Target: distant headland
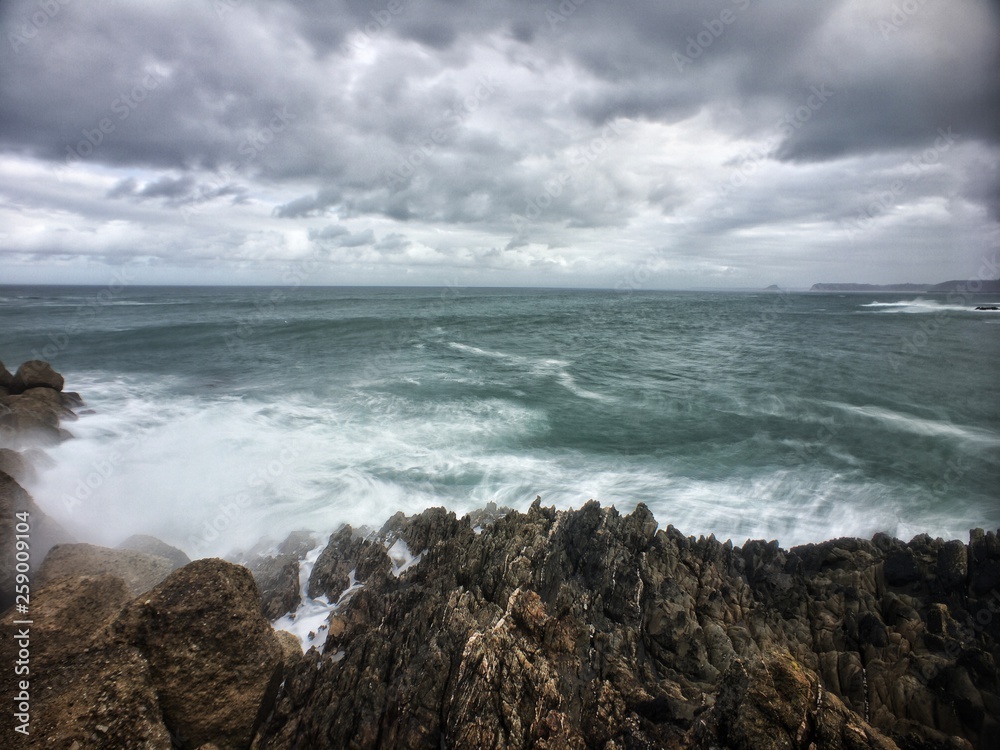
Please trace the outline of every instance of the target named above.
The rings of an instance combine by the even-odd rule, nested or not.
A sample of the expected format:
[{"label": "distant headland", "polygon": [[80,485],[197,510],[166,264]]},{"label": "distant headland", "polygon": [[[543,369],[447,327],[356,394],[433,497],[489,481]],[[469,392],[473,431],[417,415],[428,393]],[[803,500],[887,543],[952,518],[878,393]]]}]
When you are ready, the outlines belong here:
[{"label": "distant headland", "polygon": [[986,293],[993,294],[1000,293],[1000,279],[988,280],[974,279],[970,280],[952,280],[934,284],[905,283],[895,284],[835,283],[816,283],[809,290],[815,292],[883,292],[912,293]]}]

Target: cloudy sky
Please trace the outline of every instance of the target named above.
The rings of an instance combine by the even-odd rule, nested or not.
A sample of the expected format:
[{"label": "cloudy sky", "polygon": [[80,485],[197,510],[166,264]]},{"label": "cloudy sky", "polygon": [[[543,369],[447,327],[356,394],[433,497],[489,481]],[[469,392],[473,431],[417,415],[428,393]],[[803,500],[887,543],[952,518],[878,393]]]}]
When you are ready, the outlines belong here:
[{"label": "cloudy sky", "polygon": [[0,16],[0,283],[106,283],[122,276],[137,283],[525,285],[670,288],[808,286],[817,281],[930,281],[973,277],[990,267],[1000,245],[1000,9],[990,0],[462,0],[268,0],[181,0],[170,2],[3,1]]}]

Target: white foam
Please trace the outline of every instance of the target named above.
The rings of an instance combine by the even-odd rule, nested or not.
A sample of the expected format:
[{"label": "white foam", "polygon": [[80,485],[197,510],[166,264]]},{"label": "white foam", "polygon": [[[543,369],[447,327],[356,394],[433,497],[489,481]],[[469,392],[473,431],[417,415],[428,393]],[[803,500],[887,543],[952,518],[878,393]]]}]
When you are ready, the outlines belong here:
[{"label": "white foam", "polygon": [[[279,392],[266,401],[198,390],[173,378],[122,377],[109,381],[104,373],[73,373],[72,383],[96,412],[68,425],[77,437],[50,450],[56,464],[30,488],[39,504],[80,539],[111,546],[132,533],[151,533],[194,557],[220,556],[253,546],[264,535],[279,539],[302,527],[324,535],[343,524],[379,526],[397,510],[409,515],[442,505],[462,515],[491,501],[525,511],[536,495],[559,507],[578,507],[590,497],[629,512],[639,500],[648,503],[658,519],[690,533],[714,533],[721,538],[778,537],[784,545],[880,531],[909,533],[901,517],[931,533],[963,536],[989,514],[950,507],[950,516],[926,507],[904,511],[899,498],[928,498],[927,489],[873,485],[857,458],[842,452],[833,462],[848,474],[817,466],[788,467],[697,466],[697,458],[626,456],[545,447],[550,427],[546,412],[513,401],[469,397],[427,404],[368,389],[343,390],[327,398]],[[722,401],[726,409],[753,416],[762,412],[803,422],[814,421],[835,426],[838,411],[897,430],[962,441],[971,449],[996,448],[1000,437],[991,431],[874,407],[796,399]],[[563,360],[535,358],[531,366],[540,376],[551,377],[569,365]],[[319,601],[300,615],[321,620],[332,604]],[[805,443],[810,453],[833,452],[820,438]],[[743,446],[733,451],[756,450],[759,446]],[[400,573],[407,560],[395,563]]]},{"label": "white foam", "polygon": [[921,435],[948,438],[991,446],[1000,445],[1000,434],[983,429],[955,424],[951,422],[928,419],[880,407],[870,406],[857,406],[836,402],[822,401],[821,403],[845,412],[880,421],[884,426],[900,431]]},{"label": "white foam", "polygon": [[397,538],[387,550],[392,566],[392,574],[398,578],[407,570],[419,564],[423,555],[423,550],[416,555],[412,554],[403,538]]},{"label": "white foam", "polygon": [[912,300],[885,302],[873,302],[859,305],[863,308],[872,308],[873,312],[886,313],[897,313],[920,314],[950,312],[966,312],[973,311],[977,304],[965,305],[959,305],[944,303],[919,298]]},{"label": "white foam", "polygon": [[497,351],[486,350],[475,346],[454,342],[449,342],[449,347],[459,351],[496,359],[501,359],[515,361],[524,361],[524,358],[517,355],[513,355]]},{"label": "white foam", "polygon": [[[293,634],[299,640],[304,653],[313,645],[322,652],[328,632],[327,622],[331,612],[335,609],[336,605],[329,602],[325,595],[315,599],[308,597],[308,581],[316,561],[325,545],[321,545],[306,555],[299,565],[300,604],[294,613],[288,614],[276,620],[272,624],[275,629],[284,630]],[[352,584],[354,583],[352,570]]]}]

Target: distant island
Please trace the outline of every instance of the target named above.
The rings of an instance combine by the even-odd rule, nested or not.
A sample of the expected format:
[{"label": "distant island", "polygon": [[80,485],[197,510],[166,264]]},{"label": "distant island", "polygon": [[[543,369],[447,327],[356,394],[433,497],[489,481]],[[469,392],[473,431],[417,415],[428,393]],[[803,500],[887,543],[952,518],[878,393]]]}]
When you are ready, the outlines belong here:
[{"label": "distant island", "polygon": [[993,294],[1000,293],[1000,279],[992,280],[952,280],[936,284],[901,283],[880,285],[876,284],[852,283],[815,283],[809,291],[818,292],[887,292],[910,293],[948,293],[952,292],[969,293],[986,293]]}]

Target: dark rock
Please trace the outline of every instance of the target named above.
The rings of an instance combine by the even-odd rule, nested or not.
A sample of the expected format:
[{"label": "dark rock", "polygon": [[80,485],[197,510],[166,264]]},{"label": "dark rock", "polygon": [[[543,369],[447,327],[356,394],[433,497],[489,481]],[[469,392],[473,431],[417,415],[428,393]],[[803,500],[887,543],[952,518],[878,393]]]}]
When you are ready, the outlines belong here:
[{"label": "dark rock", "polygon": [[285,554],[274,557],[262,557],[252,562],[249,566],[260,592],[263,616],[271,622],[296,609],[300,602],[299,559],[292,555]]},{"label": "dark rock", "polygon": [[8,391],[13,380],[13,376],[6,368],[2,361],[0,361],[0,387]]},{"label": "dark rock", "polygon": [[888,554],[884,562],[884,572],[886,583],[892,586],[904,586],[915,582],[920,579],[920,574],[917,568],[912,551],[906,547]]},{"label": "dark rock", "polygon": [[[962,580],[991,580],[1000,564],[995,535],[973,534],[964,575],[960,546],[922,536],[905,543],[878,534],[872,541],[842,539],[783,551],[774,543],[749,542],[742,548],[661,528],[643,505],[627,516],[590,502],[577,511],[559,512],[535,502],[527,513],[511,512],[474,532],[469,517],[459,520],[439,508],[412,518],[396,515],[378,532],[361,536],[346,526],[331,536],[312,573],[310,592],[336,599],[353,580],[363,585],[332,614],[324,653],[312,651],[290,668],[273,712],[261,730],[259,747],[439,748],[445,747],[574,748],[730,747],[849,748],[988,747],[1000,701],[997,666],[1000,650],[992,624],[963,625],[988,611],[991,600],[961,595]],[[401,538],[421,560],[397,578],[384,550]]]},{"label": "dark rock", "polygon": [[[307,554],[317,546],[317,537],[309,531],[294,531],[276,547],[263,543],[256,545],[241,561],[252,573],[260,591],[262,608],[262,612],[267,619],[272,621],[294,611],[301,602],[300,564]],[[271,551],[277,551],[276,555],[267,554]]]},{"label": "dark rock", "polygon": [[31,444],[32,442],[52,445],[60,442],[66,437],[59,427],[62,419],[76,420],[76,415],[63,405],[60,393],[49,388],[35,387],[18,394],[0,398],[0,424],[8,430],[9,436],[5,441],[13,447]]},{"label": "dark rock", "polygon": [[309,531],[305,530],[298,530],[290,533],[282,543],[278,545],[277,552],[282,555],[290,555],[300,560],[304,558],[306,554],[317,547],[318,539],[316,535]]},{"label": "dark rock", "polygon": [[945,542],[938,552],[936,570],[938,583],[946,590],[964,589],[967,583],[968,571],[967,549],[965,544],[956,540]]},{"label": "dark rock", "polygon": [[62,578],[71,578],[81,575],[92,575],[109,574],[116,575],[125,580],[133,596],[147,592],[167,577],[176,567],[170,559],[125,549],[112,549],[84,543],[62,544],[53,547],[45,558],[37,575],[38,582],[42,584]]},{"label": "dark rock", "polygon": [[336,601],[340,594],[349,587],[352,573],[361,583],[371,583],[389,577],[392,566],[384,545],[378,541],[356,535],[351,526],[345,525],[331,536],[328,544],[320,554],[315,563],[308,582],[308,595],[312,598],[318,598],[325,595],[332,601]]},{"label": "dark rock", "polygon": [[[259,598],[248,570],[219,560],[201,560],[179,569],[155,589],[134,600],[124,579],[114,575],[64,577],[39,585],[32,600],[31,659],[32,733],[20,747],[201,749],[210,743],[221,750],[250,747],[256,727],[270,710],[282,674],[283,650],[291,664],[304,659],[296,641],[278,638],[259,612]],[[13,665],[17,614],[11,609],[0,620],[2,657]],[[8,706],[14,704],[14,680],[0,680],[0,696]],[[8,737],[11,711],[4,711],[1,728]]]},{"label": "dark rock", "polygon": [[167,559],[172,563],[172,570],[182,567],[191,561],[187,554],[181,550],[165,543],[153,536],[137,534],[129,537],[119,544],[116,548],[124,550],[130,550]]},{"label": "dark rock", "polygon": [[70,409],[73,409],[84,405],[84,402],[79,393],[65,391],[61,393],[61,401],[64,406]]},{"label": "dark rock", "polygon": [[[164,725],[149,667],[137,649],[108,641],[106,630],[130,597],[125,581],[115,575],[69,577],[36,588],[32,595],[30,645],[31,734],[17,748],[79,748],[102,747],[171,748],[170,732]],[[24,626],[12,624],[19,617],[12,608],[0,620],[3,636],[0,647],[5,663],[15,664],[13,636]],[[0,680],[0,697],[6,706],[14,705],[15,679]],[[5,737],[12,737],[11,712],[4,710],[0,728]]]},{"label": "dark rock", "polygon": [[493,501],[487,503],[485,507],[472,511],[468,516],[468,523],[474,529],[482,529],[487,527],[512,511],[510,507],[500,507]]},{"label": "dark rock", "polygon": [[1000,589],[1000,539],[997,532],[990,531],[984,533],[982,529],[976,529],[970,532],[969,560],[971,587],[975,594],[984,594]]},{"label": "dark rock", "polygon": [[[9,475],[0,470],[0,612],[14,603],[14,587],[16,568],[16,534],[19,523],[27,523],[30,532],[29,547],[31,569],[36,568],[54,545],[73,541],[73,537],[38,507],[30,495]],[[23,521],[19,514],[27,514],[27,520]]]},{"label": "dark rock", "polygon": [[32,388],[49,388],[61,392],[65,384],[63,376],[53,370],[49,363],[39,360],[32,360],[22,364],[15,373],[8,386],[12,394],[18,394]]},{"label": "dark rock", "polygon": [[[793,748],[821,748],[828,750],[875,748],[882,750],[898,750],[897,744],[845,707],[837,697],[824,689],[818,676],[800,665],[786,653],[770,652],[761,659],[734,662],[722,679],[718,698],[708,719],[709,725],[715,724],[717,740],[732,750],[783,750]],[[711,734],[703,732],[704,744],[711,745]]]},{"label": "dark rock", "polygon": [[7,474],[20,484],[31,481],[37,477],[37,473],[32,465],[22,453],[8,448],[0,448],[0,471]]},{"label": "dark rock", "polygon": [[211,742],[223,750],[248,747],[260,722],[269,714],[282,674],[282,649],[272,629],[260,613],[260,599],[252,577],[247,569],[218,559],[198,560],[174,572],[155,589],[127,605],[111,628],[118,642],[136,648],[146,660],[165,724],[182,747],[194,749]]}]

